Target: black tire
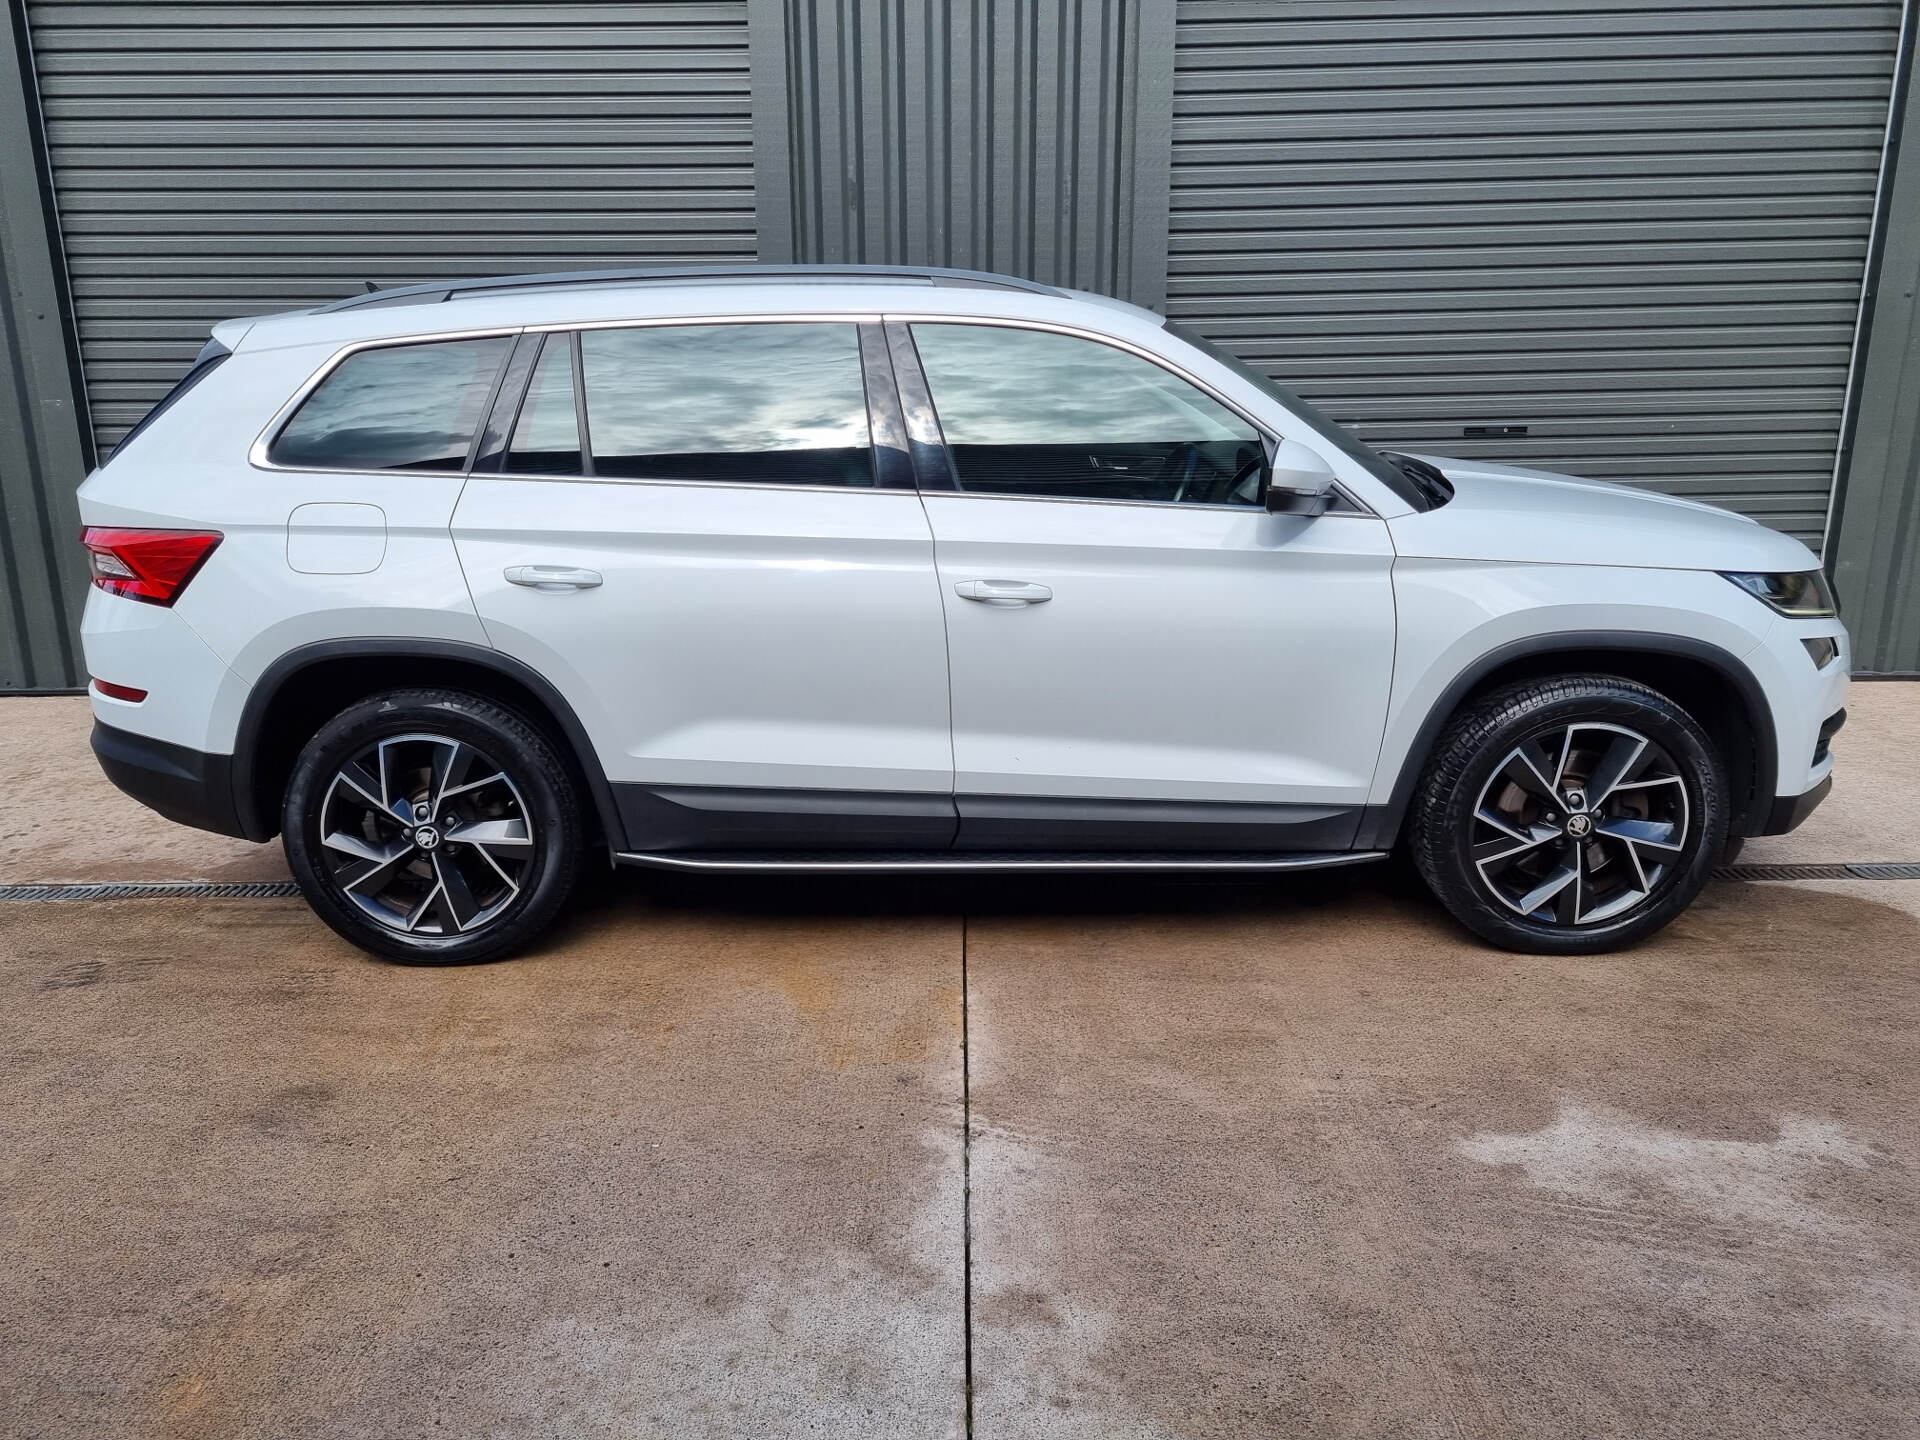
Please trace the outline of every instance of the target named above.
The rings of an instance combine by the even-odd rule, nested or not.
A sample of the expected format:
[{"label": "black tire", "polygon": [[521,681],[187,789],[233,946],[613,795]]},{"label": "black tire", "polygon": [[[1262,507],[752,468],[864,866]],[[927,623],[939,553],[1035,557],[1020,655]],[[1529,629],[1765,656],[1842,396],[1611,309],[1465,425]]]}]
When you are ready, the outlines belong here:
[{"label": "black tire", "polygon": [[[1512,684],[1478,699],[1449,723],[1420,781],[1409,818],[1409,841],[1415,864],[1435,896],[1468,930],[1502,948],[1537,954],[1590,954],[1630,946],[1666,925],[1695,898],[1728,846],[1729,800],[1723,763],[1703,728],[1678,705],[1642,683],[1607,675],[1572,675]],[[1588,780],[1603,792],[1589,810]],[[1557,752],[1558,770],[1544,772]]]},{"label": "black tire", "polygon": [[363,949],[403,962],[427,964],[469,963],[502,958],[533,940],[563,909],[581,871],[584,849],[582,807],[572,775],[549,738],[521,715],[486,698],[451,690],[411,690],[372,696],[335,715],[309,740],[297,760],[283,803],[282,834],[292,873],[313,910],[335,931]]}]

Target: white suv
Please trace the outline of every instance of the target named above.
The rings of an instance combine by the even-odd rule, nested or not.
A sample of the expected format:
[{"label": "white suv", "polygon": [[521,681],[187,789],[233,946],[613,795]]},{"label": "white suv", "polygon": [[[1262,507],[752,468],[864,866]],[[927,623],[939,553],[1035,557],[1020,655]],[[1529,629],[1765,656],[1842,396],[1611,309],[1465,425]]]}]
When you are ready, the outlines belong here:
[{"label": "white suv", "polygon": [[1645,937],[1681,910],[1743,836],[1791,829],[1826,793],[1849,653],[1815,556],[1797,541],[1702,504],[1496,465],[1377,453],[1227,353],[1134,305],[1000,277],[942,270],[740,268],[523,277],[380,291],[310,311],[220,324],[198,364],[80,491],[94,578],[83,627],[100,761],[116,784],[170,818],[259,841],[281,832],[294,874],[320,917],[362,947],[410,960],[476,960],[520,946],[556,916],[586,859],[704,871],[1295,871],[1379,859],[1402,839],[1443,905],[1487,941],[1548,954],[1599,951]]}]

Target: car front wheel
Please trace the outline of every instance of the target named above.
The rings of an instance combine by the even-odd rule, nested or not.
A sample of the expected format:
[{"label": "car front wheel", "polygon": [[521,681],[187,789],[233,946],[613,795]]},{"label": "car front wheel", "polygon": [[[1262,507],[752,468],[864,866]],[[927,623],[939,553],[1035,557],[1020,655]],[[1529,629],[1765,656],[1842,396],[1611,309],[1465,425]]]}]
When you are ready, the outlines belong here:
[{"label": "car front wheel", "polygon": [[1438,744],[1415,798],[1409,836],[1416,865],[1433,892],[1456,918],[1481,937],[1506,949],[1547,954],[1596,953],[1632,944],[1664,926],[1696,897],[1728,842],[1727,782],[1712,743],[1693,717],[1655,690],[1623,678],[1589,674],[1523,682],[1488,694],[1455,719]]},{"label": "car front wheel", "polygon": [[487,699],[459,692],[422,690],[378,695],[351,706],[324,725],[302,750],[285,794],[283,840],[294,876],[315,912],[343,937],[377,954],[418,963],[463,963],[497,958],[527,943],[556,916],[574,886],[584,846],[580,805],[570,773],[546,737],[517,714]]}]

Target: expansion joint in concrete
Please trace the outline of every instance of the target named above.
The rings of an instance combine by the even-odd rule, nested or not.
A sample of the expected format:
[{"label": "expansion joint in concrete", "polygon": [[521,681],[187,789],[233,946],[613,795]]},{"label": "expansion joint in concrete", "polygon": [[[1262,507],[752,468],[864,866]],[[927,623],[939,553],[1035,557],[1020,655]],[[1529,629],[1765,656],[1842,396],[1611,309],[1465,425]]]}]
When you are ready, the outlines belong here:
[{"label": "expansion joint in concrete", "polygon": [[966,1435],[972,1437],[974,1430],[972,1314],[971,1201],[970,1150],[971,1144],[969,1023],[969,993],[967,967],[967,920],[963,914],[960,959],[960,1040],[962,1072],[962,1152],[963,1334],[963,1379]]}]

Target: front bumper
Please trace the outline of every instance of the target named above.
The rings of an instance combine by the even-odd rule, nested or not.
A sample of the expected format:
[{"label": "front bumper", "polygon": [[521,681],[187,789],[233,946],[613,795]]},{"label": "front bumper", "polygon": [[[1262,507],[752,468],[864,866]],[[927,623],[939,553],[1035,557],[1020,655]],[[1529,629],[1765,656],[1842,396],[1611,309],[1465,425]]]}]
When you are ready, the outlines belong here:
[{"label": "front bumper", "polygon": [[193,827],[246,839],[236,812],[231,756],[205,753],[96,722],[91,735],[91,745],[108,779],[120,790],[169,819]]},{"label": "front bumper", "polygon": [[1832,778],[1830,774],[1813,788],[1798,796],[1776,796],[1760,833],[1764,835],[1777,835],[1787,833],[1798,827],[1827,796],[1832,786]]}]

